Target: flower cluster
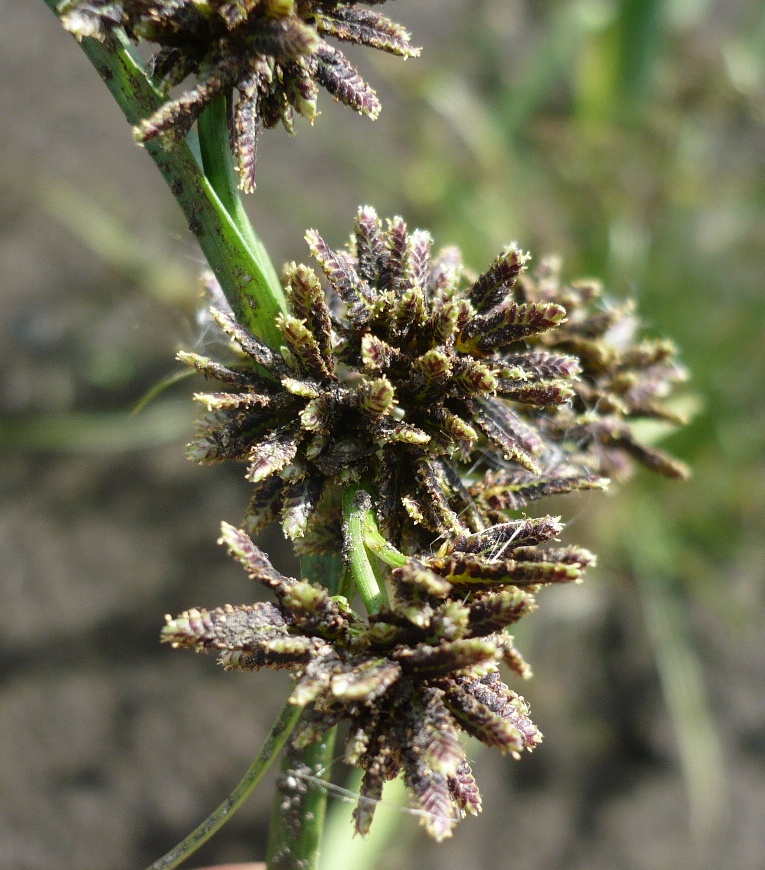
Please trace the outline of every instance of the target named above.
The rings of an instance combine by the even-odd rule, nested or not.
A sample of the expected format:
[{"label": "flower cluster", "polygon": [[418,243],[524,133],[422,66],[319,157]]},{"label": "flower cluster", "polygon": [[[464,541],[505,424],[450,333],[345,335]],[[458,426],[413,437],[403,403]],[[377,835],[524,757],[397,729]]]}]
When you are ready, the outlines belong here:
[{"label": "flower cluster", "polygon": [[[295,679],[289,702],[302,709],[290,747],[299,753],[341,722],[348,726],[345,761],[364,770],[354,819],[357,832],[367,834],[385,782],[402,775],[428,834],[441,841],[463,815],[480,812],[481,798],[461,741],[461,731],[516,758],[542,740],[523,699],[501,680],[500,665],[522,678],[531,672],[506,629],[534,610],[540,587],[578,581],[595,558],[581,547],[559,545],[560,517],[526,517],[524,508],[546,496],[604,487],[629,473],[634,461],[672,477],[686,476],[683,465],[638,437],[641,420],[681,421],[666,399],[684,376],[671,343],[641,339],[632,306],[609,304],[595,281],[563,283],[553,259],[529,272],[527,254],[511,244],[478,276],[466,269],[456,248],[435,252],[428,232],[409,232],[401,217],[384,222],[368,207],[359,210],[348,246],[335,250],[313,229],[305,236],[318,269],[291,263],[283,275],[289,308],[275,319],[281,347],[270,347],[236,321],[211,277],[212,317],[229,341],[228,359],[181,352],[180,361],[221,386],[194,396],[206,409],[187,452],[196,462],[241,461],[254,490],[241,530],[224,523],[220,543],[273,597],[269,601],[168,615],[160,639],[174,647],[216,653],[225,669],[286,668]],[[128,41],[158,46],[148,66],[147,82],[167,100],[133,130],[138,141],[158,140],[168,148],[186,137],[201,116],[202,146],[224,106],[241,190],[254,190],[257,136],[280,123],[292,132],[295,114],[315,119],[319,86],[353,109],[374,119],[381,108],[375,93],[331,40],[373,47],[405,58],[417,55],[404,28],[374,10],[383,0],[73,0],[59,0],[58,11],[65,27],[78,38],[98,38],[115,52]],[[277,520],[301,555],[344,554],[346,565],[334,596],[320,583],[281,575],[249,537]],[[361,593],[367,614],[351,609],[352,592]],[[176,98],[168,94],[189,79],[192,83]]]},{"label": "flower cluster", "polygon": [[[242,460],[255,490],[241,531],[224,525],[222,540],[251,576],[273,590],[277,603],[187,611],[166,624],[162,639],[176,646],[217,652],[226,668],[288,667],[297,680],[290,700],[306,708],[292,746],[303,747],[342,720],[351,724],[346,759],[365,770],[355,827],[365,834],[385,781],[403,773],[428,832],[438,840],[450,835],[457,817],[480,810],[480,797],[458,737],[459,729],[516,756],[540,742],[525,704],[498,676],[500,663],[524,677],[529,670],[504,629],[535,608],[534,595],[542,585],[578,581],[595,558],[583,548],[554,544],[563,527],[558,518],[518,516],[528,504],[544,496],[606,486],[605,473],[625,471],[628,456],[669,475],[682,475],[681,465],[638,439],[632,427],[641,418],[674,419],[664,400],[682,373],[669,343],[636,340],[636,322],[629,307],[606,305],[593,281],[563,285],[549,260],[530,275],[525,253],[509,245],[481,275],[469,275],[455,249],[434,253],[428,233],[408,231],[400,217],[383,224],[371,208],[360,209],[348,247],[334,251],[315,230],[306,239],[325,281],[308,266],[289,264],[284,279],[291,311],[276,321],[284,343],[277,352],[246,331],[224,309],[212,312],[237,356],[228,362],[183,352],[179,359],[226,389],[195,395],[206,408],[188,452],[198,462]],[[378,572],[393,592],[392,602],[360,617],[342,596],[331,597],[323,587],[279,575],[247,536],[276,520],[304,553],[342,552],[361,545],[387,563]],[[342,493],[352,488],[375,529],[355,543]]]},{"label": "flower cluster", "polygon": [[[291,744],[300,749],[343,720],[350,724],[346,761],[365,770],[354,819],[358,833],[367,833],[384,783],[402,773],[427,831],[438,841],[449,835],[461,814],[480,812],[480,796],[457,731],[464,730],[486,744],[518,757],[523,750],[532,750],[541,740],[523,699],[503,684],[497,669],[501,661],[522,675],[528,670],[504,629],[535,608],[533,592],[543,583],[576,580],[592,558],[586,551],[572,547],[548,551],[546,566],[540,563],[533,545],[556,534],[561,527],[548,521],[517,521],[450,543],[442,556],[411,561],[393,572],[394,606],[363,618],[352,612],[344,598],[331,598],[323,587],[279,574],[244,532],[224,523],[221,540],[250,576],[270,589],[276,601],[186,612],[166,622],[161,639],[175,646],[215,652],[226,669],[287,668],[296,678],[290,701],[306,709]],[[508,549],[502,560],[489,557],[499,545]]]},{"label": "flower cluster", "polygon": [[664,472],[680,473],[680,466],[634,437],[631,421],[642,416],[671,416],[660,400],[680,373],[667,342],[632,342],[623,325],[634,326],[624,307],[599,307],[593,283],[561,286],[546,266],[534,277],[525,272],[528,256],[512,245],[480,276],[470,278],[454,248],[432,254],[429,234],[408,231],[399,217],[384,225],[371,208],[360,209],[349,248],[335,251],[313,230],[306,239],[329,285],[326,291],[312,268],[290,264],[284,277],[292,312],[277,321],[284,341],[280,354],[266,347],[221,311],[213,315],[243,355],[230,367],[194,353],[179,357],[204,375],[227,383],[228,391],[196,395],[208,409],[188,452],[199,462],[237,459],[248,463],[247,477],[255,486],[245,523],[253,534],[279,517],[286,535],[308,552],[336,551],[341,545],[338,488],[364,478],[375,491],[378,520],[389,541],[413,554],[435,538],[477,533],[503,520],[503,511],[520,509],[543,496],[606,485],[604,474],[616,467],[626,451]]},{"label": "flower cluster", "polygon": [[327,42],[326,37],[379,49],[407,58],[418,54],[403,27],[351,0],[216,0],[64,0],[59,8],[63,25],[76,36],[102,39],[119,27],[135,42],[146,41],[160,45],[150,65],[156,83],[164,92],[193,75],[198,83],[178,98],[170,100],[135,129],[140,142],[161,136],[168,144],[185,136],[211,99],[238,91],[230,122],[241,189],[254,190],[256,143],[260,128],[272,128],[280,122],[291,132],[295,112],[311,121],[315,118],[319,84],[331,93],[335,99],[374,119],[380,111],[380,101],[342,52]]}]

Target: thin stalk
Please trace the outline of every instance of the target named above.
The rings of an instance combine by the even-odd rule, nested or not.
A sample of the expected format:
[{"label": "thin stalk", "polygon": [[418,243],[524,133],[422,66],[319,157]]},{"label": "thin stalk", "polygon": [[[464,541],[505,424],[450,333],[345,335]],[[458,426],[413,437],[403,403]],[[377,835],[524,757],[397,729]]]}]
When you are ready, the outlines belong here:
[{"label": "thin stalk", "polygon": [[270,765],[286,743],[302,712],[302,708],[287,703],[281,713],[257,756],[240,782],[216,810],[189,835],[165,855],[152,864],[146,870],[170,870],[177,867],[190,856],[226,823],[241,806],[263,777]]},{"label": "thin stalk", "polygon": [[205,174],[222,203],[241,231],[250,224],[246,216],[242,217],[243,209],[241,198],[237,193],[236,179],[230,154],[228,130],[228,98],[221,94],[209,102],[198,119],[197,127],[201,160]]},{"label": "thin stalk", "polygon": [[408,561],[407,557],[389,542],[380,532],[374,512],[370,505],[362,514],[362,529],[365,546],[379,559],[392,567],[403,567]]},{"label": "thin stalk", "polygon": [[326,817],[327,792],[317,780],[324,776],[332,763],[337,729],[332,727],[319,741],[301,750],[288,749],[283,758],[273,809],[267,856],[267,870],[317,870]]},{"label": "thin stalk", "polygon": [[356,486],[352,486],[344,493],[343,504],[344,526],[347,550],[346,556],[354,583],[369,613],[374,613],[389,605],[389,601],[386,588],[378,579],[368,557],[364,539],[364,513],[371,507],[368,493]]},{"label": "thin stalk", "polygon": [[[288,748],[284,756],[274,802],[267,854],[268,870],[317,870],[325,822],[327,794],[325,790],[317,783],[305,777],[321,778],[332,763],[336,733],[333,727],[318,741],[301,750]],[[331,594],[337,594],[344,574],[341,554],[301,556],[301,573],[304,578],[327,588]]]},{"label": "thin stalk", "polygon": [[[242,213],[231,214],[193,154],[188,142],[181,141],[168,148],[157,139],[145,142],[146,151],[154,161],[187,219],[190,231],[197,237],[201,248],[239,322],[272,346],[278,347],[281,337],[274,323],[275,315],[286,310],[286,303],[273,266],[252,228],[243,231]],[[155,112],[166,99],[152,84],[138,59],[115,36],[107,36],[103,42],[85,37],[80,43],[82,49],[106,84],[130,124],[134,126]],[[56,13],[56,0],[43,0],[52,11]]]},{"label": "thin stalk", "polygon": [[234,168],[229,141],[228,122],[229,98],[220,95],[206,107],[198,120],[198,128],[200,151],[204,173],[263,271],[271,289],[277,289],[281,307],[273,313],[284,310],[283,294],[280,282],[271,260],[261,240],[254,229],[245,208]]}]

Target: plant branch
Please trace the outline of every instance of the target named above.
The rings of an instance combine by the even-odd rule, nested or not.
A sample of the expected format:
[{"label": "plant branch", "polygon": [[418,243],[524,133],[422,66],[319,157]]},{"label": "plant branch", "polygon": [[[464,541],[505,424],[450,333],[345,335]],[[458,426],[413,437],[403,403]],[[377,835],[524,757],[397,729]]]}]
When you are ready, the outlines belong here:
[{"label": "plant branch", "polygon": [[[268,870],[315,870],[318,866],[320,846],[325,824],[327,794],[319,785],[305,778],[322,776],[331,764],[336,736],[336,728],[328,731],[320,741],[300,750],[288,748],[283,759],[274,802],[267,854]],[[326,587],[331,594],[338,594],[344,572],[341,555],[337,554],[325,555],[301,555],[301,576],[306,579]]]},{"label": "plant branch", "polygon": [[[246,210],[239,189],[230,149],[227,117],[229,105],[229,98],[221,96],[212,101],[202,113],[198,121],[199,140],[203,171],[263,272],[270,289],[275,295],[278,305],[273,315],[286,309],[281,284],[268,254],[260,238],[255,232]],[[274,333],[278,343],[282,340],[281,333]]]},{"label": "plant branch", "polygon": [[326,816],[327,792],[315,778],[322,777],[329,768],[333,757],[337,728],[332,728],[324,734],[321,740],[301,750],[288,749],[284,756],[274,802],[267,855],[267,870],[317,870]]},{"label": "plant branch", "polygon": [[368,557],[365,541],[364,519],[367,512],[371,511],[371,505],[368,493],[354,485],[344,493],[343,507],[347,552],[351,575],[369,613],[375,613],[383,606],[388,606],[389,602],[385,586],[378,579]]},{"label": "plant branch", "polygon": [[380,532],[374,512],[370,506],[362,512],[362,530],[365,546],[379,559],[394,568],[406,566],[408,558],[390,543]]},{"label": "plant branch", "polygon": [[146,870],[170,870],[177,867],[219,830],[241,806],[260,781],[277,755],[281,751],[300,717],[302,708],[287,703],[281,713],[257,756],[240,782],[222,803],[193,832],[161,858],[152,864]]}]

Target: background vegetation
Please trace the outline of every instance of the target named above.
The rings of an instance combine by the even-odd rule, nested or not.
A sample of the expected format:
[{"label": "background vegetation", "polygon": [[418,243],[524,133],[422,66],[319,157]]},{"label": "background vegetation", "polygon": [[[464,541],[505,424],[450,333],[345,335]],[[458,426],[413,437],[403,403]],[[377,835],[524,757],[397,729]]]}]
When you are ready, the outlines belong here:
[{"label": "background vegetation", "polygon": [[[432,230],[439,244],[459,244],[478,270],[512,237],[537,256],[557,251],[567,276],[600,275],[615,297],[635,296],[651,332],[675,337],[693,374],[688,401],[694,422],[665,443],[696,472],[686,485],[639,476],[618,492],[561,502],[579,542],[600,553],[600,565],[583,588],[550,591],[521,644],[537,675],[523,690],[547,741],[520,765],[486,757],[476,763],[487,810],[461,827],[452,845],[425,844],[414,820],[393,809],[384,814],[396,840],[362,849],[372,866],[399,868],[760,868],[765,860],[765,743],[763,739],[765,434],[763,253],[765,244],[765,10],[758,0],[420,0],[391,8],[425,49],[420,60],[359,59],[385,106],[375,125],[322,100],[316,127],[262,137],[257,191],[247,205],[276,262],[308,257],[301,233],[313,225],[334,245],[344,240],[360,202]],[[238,521],[247,499],[245,483],[231,470],[199,469],[182,459],[191,420],[190,381],[177,384],[136,417],[129,409],[158,379],[174,371],[174,349],[212,340],[196,316],[200,257],[167,192],[84,57],[41,2],[0,0],[0,154],[0,443],[3,447],[0,612],[0,837],[6,866],[31,870],[135,868],[158,856],[207,813],[243,772],[287,692],[280,675],[235,676],[159,647],[157,635],[163,612],[242,599],[242,576],[214,546],[219,519]],[[262,851],[270,797],[267,786],[206,850],[199,860],[242,860]],[[360,866],[343,827],[327,867]]]}]

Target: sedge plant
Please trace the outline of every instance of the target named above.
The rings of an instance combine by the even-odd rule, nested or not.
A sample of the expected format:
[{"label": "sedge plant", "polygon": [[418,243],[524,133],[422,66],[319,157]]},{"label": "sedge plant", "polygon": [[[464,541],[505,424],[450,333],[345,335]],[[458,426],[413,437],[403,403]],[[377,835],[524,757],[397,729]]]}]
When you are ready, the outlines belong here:
[{"label": "sedge plant", "polygon": [[[269,601],[168,615],[160,639],[175,648],[214,653],[225,670],[286,669],[294,680],[282,713],[240,784],[197,829],[151,867],[175,868],[229,819],[280,754],[284,755],[267,858],[269,869],[316,867],[324,818],[325,793],[314,783],[336,752],[362,772],[353,822],[356,833],[367,835],[386,782],[401,777],[423,827],[437,842],[448,838],[461,818],[481,811],[481,796],[462,743],[465,734],[518,760],[542,739],[516,684],[531,672],[507,629],[534,610],[540,587],[579,582],[596,557],[582,546],[561,544],[562,518],[532,510],[533,502],[576,491],[601,491],[640,464],[673,478],[686,477],[683,464],[639,438],[635,424],[647,419],[681,422],[667,399],[685,375],[672,342],[644,337],[632,303],[611,303],[596,280],[567,281],[556,258],[533,260],[518,244],[508,244],[484,270],[472,271],[454,247],[437,248],[428,231],[409,229],[401,216],[383,220],[370,205],[358,208],[345,246],[334,246],[314,228],[305,233],[309,261],[288,263],[278,274],[242,205],[241,194],[255,191],[257,142],[263,131],[282,125],[292,132],[296,114],[314,120],[320,88],[361,114],[376,118],[380,100],[337,45],[347,41],[407,58],[418,55],[406,30],[377,11],[382,0],[45,0],[93,62],[181,207],[210,267],[204,274],[213,319],[228,350],[216,358],[183,351],[178,359],[200,376],[200,416],[187,453],[197,463],[240,462],[251,485],[251,500],[236,524],[222,523],[220,542],[250,578],[268,589]],[[301,577],[281,575],[251,538],[276,522],[300,558]],[[153,47],[149,62],[134,50],[145,42]]]}]

